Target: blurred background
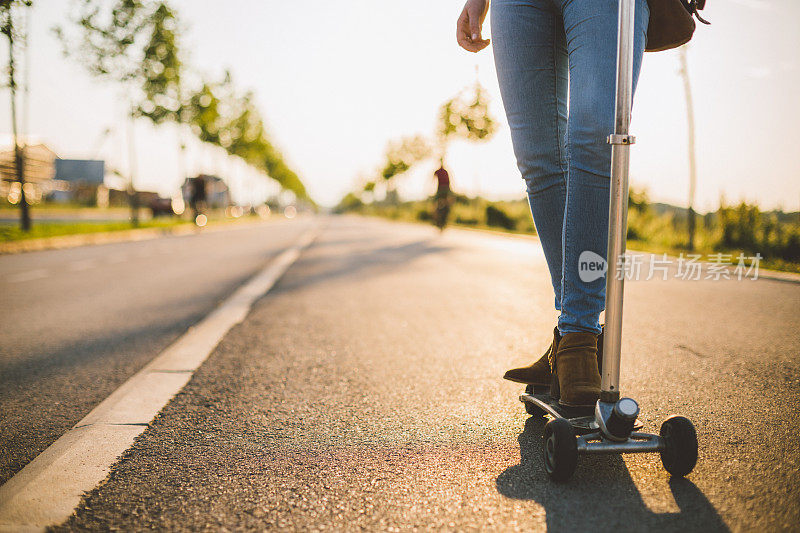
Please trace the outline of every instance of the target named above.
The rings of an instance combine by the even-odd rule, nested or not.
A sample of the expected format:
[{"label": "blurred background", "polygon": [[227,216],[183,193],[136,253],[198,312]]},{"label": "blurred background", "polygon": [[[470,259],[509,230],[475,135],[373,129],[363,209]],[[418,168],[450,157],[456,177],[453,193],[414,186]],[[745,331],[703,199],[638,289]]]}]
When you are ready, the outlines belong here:
[{"label": "blurred background", "polygon": [[[473,56],[455,44],[454,27],[461,1],[407,3],[358,1],[343,2],[167,2],[34,0],[3,3],[13,25],[13,54],[8,56],[8,31],[0,55],[14,58],[15,112],[7,98],[0,110],[2,132],[2,239],[25,238],[15,227],[21,192],[16,170],[12,124],[14,111],[19,144],[27,158],[28,201],[35,220],[60,219],[46,207],[95,206],[107,209],[101,219],[130,218],[124,206],[136,202],[138,219],[192,212],[193,196],[212,211],[238,206],[226,215],[275,211],[300,202],[300,209],[337,208],[412,220],[429,219],[428,197],[436,190],[432,175],[443,156],[456,196],[452,220],[459,224],[533,232],[501,105],[490,49]],[[734,0],[709,3],[703,15],[714,24],[699,27],[689,46],[646,56],[637,93],[633,129],[638,141],[632,156],[631,238],[654,250],[742,250],[767,254],[777,268],[789,268],[800,259],[800,165],[794,148],[800,144],[800,100],[795,96],[800,76],[800,6],[791,0]]]}]

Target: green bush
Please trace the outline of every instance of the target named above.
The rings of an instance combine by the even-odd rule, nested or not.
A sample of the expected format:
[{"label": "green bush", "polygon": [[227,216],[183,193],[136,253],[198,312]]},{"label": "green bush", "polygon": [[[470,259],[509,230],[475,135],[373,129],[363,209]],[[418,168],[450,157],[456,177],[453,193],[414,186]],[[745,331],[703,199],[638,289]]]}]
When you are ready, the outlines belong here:
[{"label": "green bush", "polygon": [[500,227],[511,230],[515,229],[516,225],[513,219],[506,214],[506,212],[492,204],[487,205],[485,210],[486,214],[486,222],[487,226]]},{"label": "green bush", "polygon": [[639,232],[639,230],[634,226],[630,225],[627,229],[627,240],[642,240],[642,236]]},{"label": "green bush", "polygon": [[459,215],[455,217],[455,221],[457,224],[461,224],[466,225],[475,226],[479,224],[479,220],[477,218],[469,217],[464,217]]},{"label": "green bush", "polygon": [[759,208],[743,202],[736,208],[721,206],[718,211],[718,219],[722,232],[722,236],[716,248],[720,250],[731,249],[739,249],[749,252],[756,252],[759,247],[759,241],[757,234],[761,220]]},{"label": "green bush", "polygon": [[360,198],[353,193],[349,193],[344,196],[337,206],[333,209],[335,213],[343,213],[358,210],[364,206],[364,205]]}]

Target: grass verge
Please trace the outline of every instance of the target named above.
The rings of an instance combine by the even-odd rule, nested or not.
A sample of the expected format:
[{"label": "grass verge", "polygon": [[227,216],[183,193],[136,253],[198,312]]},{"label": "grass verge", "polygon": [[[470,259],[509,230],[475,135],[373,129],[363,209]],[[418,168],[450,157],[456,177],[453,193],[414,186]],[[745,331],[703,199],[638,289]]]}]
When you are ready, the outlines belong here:
[{"label": "grass verge", "polygon": [[137,229],[158,228],[166,229],[192,223],[188,220],[172,219],[141,221],[138,226],[134,226],[128,221],[100,222],[60,222],[34,223],[30,232],[24,232],[16,225],[0,225],[0,242],[13,242],[25,240],[56,237],[60,236],[125,231]]}]

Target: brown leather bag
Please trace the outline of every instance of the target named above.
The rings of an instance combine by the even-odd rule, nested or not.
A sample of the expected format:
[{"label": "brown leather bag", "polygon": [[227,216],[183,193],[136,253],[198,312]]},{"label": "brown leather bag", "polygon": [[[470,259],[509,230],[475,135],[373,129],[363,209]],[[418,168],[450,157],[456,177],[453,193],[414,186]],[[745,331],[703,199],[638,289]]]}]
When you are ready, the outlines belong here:
[{"label": "brown leather bag", "polygon": [[702,10],[705,6],[705,0],[647,0],[650,11],[650,16],[647,34],[646,51],[653,52],[666,50],[678,47],[688,42],[692,37],[696,27],[694,17],[704,24],[710,24],[698,14],[698,10]]}]

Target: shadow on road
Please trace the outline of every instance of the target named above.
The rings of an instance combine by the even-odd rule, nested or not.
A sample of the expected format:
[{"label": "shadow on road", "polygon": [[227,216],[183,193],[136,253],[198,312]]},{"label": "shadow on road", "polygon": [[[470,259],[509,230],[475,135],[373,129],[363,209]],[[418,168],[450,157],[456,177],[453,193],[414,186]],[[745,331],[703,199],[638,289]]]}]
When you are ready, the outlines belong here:
[{"label": "shadow on road", "polygon": [[[296,289],[345,277],[355,277],[374,276],[387,273],[424,256],[449,251],[450,247],[437,244],[435,238],[410,242],[396,246],[372,247],[368,249],[333,255],[306,256],[300,259],[293,267],[293,271],[300,274],[293,278],[288,277],[281,280],[272,292],[274,294],[291,291]],[[312,243],[309,252],[314,252],[329,245],[326,241]]]},{"label": "shadow on road", "polygon": [[496,478],[497,491],[508,498],[535,501],[546,510],[547,531],[604,530],[653,530],[730,531],[702,492],[688,479],[670,478],[669,489],[680,512],[652,512],[645,503],[620,455],[580,456],[577,470],[573,478],[567,484],[555,484],[549,481],[543,467],[541,456],[541,438],[544,427],[544,418],[533,416],[526,421],[524,431],[518,436],[521,457],[520,464],[508,468]]}]

